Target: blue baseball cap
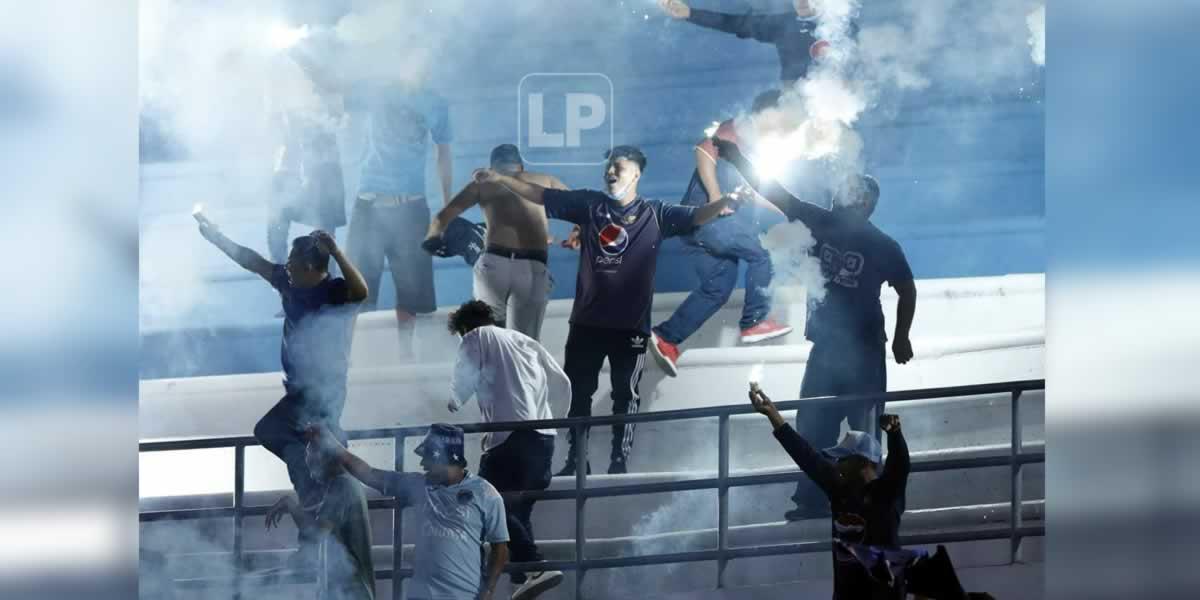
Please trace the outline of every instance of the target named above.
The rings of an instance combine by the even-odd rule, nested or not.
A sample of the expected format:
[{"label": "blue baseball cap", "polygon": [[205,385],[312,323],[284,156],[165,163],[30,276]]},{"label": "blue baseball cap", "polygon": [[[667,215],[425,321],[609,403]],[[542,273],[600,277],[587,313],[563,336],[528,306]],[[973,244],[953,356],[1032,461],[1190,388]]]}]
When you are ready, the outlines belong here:
[{"label": "blue baseball cap", "polygon": [[441,423],[432,425],[423,441],[413,451],[420,457],[429,459],[432,463],[445,464],[466,465],[464,450],[464,433],[462,429],[456,426]]},{"label": "blue baseball cap", "polygon": [[860,456],[877,465],[882,464],[882,452],[878,441],[871,435],[865,432],[852,430],[846,432],[837,445],[821,450],[824,455],[836,461],[851,456]]}]

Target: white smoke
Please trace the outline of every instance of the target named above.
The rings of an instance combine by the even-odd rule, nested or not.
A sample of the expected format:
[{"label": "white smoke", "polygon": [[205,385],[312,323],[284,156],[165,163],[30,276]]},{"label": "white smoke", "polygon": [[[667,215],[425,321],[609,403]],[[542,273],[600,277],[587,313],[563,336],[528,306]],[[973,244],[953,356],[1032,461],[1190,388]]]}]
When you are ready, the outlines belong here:
[{"label": "white smoke", "polygon": [[1045,66],[1045,5],[1039,5],[1027,16],[1027,22],[1030,33],[1029,44],[1031,48],[1031,57],[1034,63],[1039,66]]}]

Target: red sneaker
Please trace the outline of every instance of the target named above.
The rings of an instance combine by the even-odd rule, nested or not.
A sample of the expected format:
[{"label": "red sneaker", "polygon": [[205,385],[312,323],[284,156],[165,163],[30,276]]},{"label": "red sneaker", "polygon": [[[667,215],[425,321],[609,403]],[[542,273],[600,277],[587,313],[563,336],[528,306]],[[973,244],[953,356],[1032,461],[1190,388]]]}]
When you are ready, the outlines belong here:
[{"label": "red sneaker", "polygon": [[747,344],[760,342],[786,335],[793,331],[792,327],[778,322],[772,319],[768,318],[749,328],[741,331],[741,342]]},{"label": "red sneaker", "polygon": [[652,335],[650,349],[657,363],[668,376],[673,377],[677,377],[677,368],[676,364],[681,353],[677,346],[662,339],[653,332]]}]

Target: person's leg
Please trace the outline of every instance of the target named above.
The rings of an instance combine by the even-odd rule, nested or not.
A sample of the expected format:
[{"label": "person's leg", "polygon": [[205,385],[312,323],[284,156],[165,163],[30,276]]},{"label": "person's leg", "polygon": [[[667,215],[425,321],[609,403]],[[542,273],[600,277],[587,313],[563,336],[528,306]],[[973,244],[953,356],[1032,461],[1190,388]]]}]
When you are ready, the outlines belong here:
[{"label": "person's leg", "polygon": [[[639,387],[644,367],[647,347],[649,340],[637,331],[617,332],[621,336],[612,340],[608,356],[609,360],[613,405],[612,414],[635,414],[639,411],[640,400]],[[614,424],[612,430],[612,445],[609,473],[626,473],[628,458],[633,446],[634,423]]]},{"label": "person's leg", "polygon": [[749,231],[743,231],[738,234],[729,251],[747,264],[744,305],[739,325],[742,330],[750,329],[767,318],[771,310],[771,297],[769,291],[773,276],[773,267],[769,253],[764,249],[758,236]]},{"label": "person's leg", "polygon": [[[839,361],[843,359],[839,354],[838,344],[820,342],[813,345],[806,363],[800,394],[802,398],[836,395],[839,376]],[[819,450],[836,444],[843,410],[830,405],[798,409],[796,417],[796,431],[808,441],[815,449]],[[818,486],[807,478],[798,482],[792,500],[808,514],[803,516],[819,516],[828,510],[828,500]]]},{"label": "person's leg", "polygon": [[510,287],[512,275],[511,259],[495,255],[485,253],[480,255],[473,268],[473,297],[488,304],[501,327],[508,325],[507,317],[508,305],[510,301]]},{"label": "person's leg", "polygon": [[414,315],[430,313],[436,311],[436,299],[434,286],[432,256],[425,252],[420,245],[429,227],[431,215],[423,196],[411,201],[392,211],[393,216],[387,223],[390,235],[386,253],[396,292],[397,303],[396,312],[400,321],[409,321]]},{"label": "person's leg", "polygon": [[720,231],[711,230],[715,223],[701,227],[695,235],[695,240],[700,246],[688,246],[687,253],[690,260],[695,267],[700,283],[677,308],[669,319],[653,329],[662,340],[674,345],[680,344],[693,334],[727,302],[736,284],[738,267],[736,258],[722,254],[724,247],[724,239]]},{"label": "person's leg", "polygon": [[289,477],[300,501],[302,506],[308,506],[313,502],[318,485],[311,477],[304,460],[305,444],[303,437],[303,422],[305,418],[304,400],[297,395],[289,394],[284,397],[263,416],[254,427],[253,434],[262,446],[280,458],[286,465]]},{"label": "person's leg", "polygon": [[379,289],[383,268],[384,252],[384,241],[378,230],[376,209],[372,208],[366,201],[358,199],[353,209],[347,237],[347,255],[362,275],[368,287],[368,297],[362,304],[361,312],[374,310],[378,305]]},{"label": "person's leg", "polygon": [[518,259],[512,261],[511,293],[508,299],[508,309],[507,318],[508,326],[536,340],[540,338],[540,333],[548,300],[549,284],[549,273],[546,264],[538,260]]},{"label": "person's leg", "polygon": [[[522,458],[526,451],[523,432],[514,432],[501,444],[490,449],[481,457],[479,475],[490,483],[501,493],[519,491],[523,491],[524,466]],[[519,517],[523,510],[523,502],[504,497],[507,524],[510,540],[508,544],[511,562],[528,562],[537,551],[530,534]],[[525,582],[524,573],[513,573],[510,577],[515,586]]]},{"label": "person's leg", "polygon": [[[598,388],[599,375],[606,353],[606,347],[603,341],[604,332],[597,329],[571,325],[568,332],[563,370],[571,381],[572,395],[568,417],[591,416],[592,396]],[[573,429],[568,434],[568,452],[566,458],[566,465],[559,475],[573,474],[575,470],[575,452],[576,444],[587,444],[586,430],[584,440],[577,440]]]}]

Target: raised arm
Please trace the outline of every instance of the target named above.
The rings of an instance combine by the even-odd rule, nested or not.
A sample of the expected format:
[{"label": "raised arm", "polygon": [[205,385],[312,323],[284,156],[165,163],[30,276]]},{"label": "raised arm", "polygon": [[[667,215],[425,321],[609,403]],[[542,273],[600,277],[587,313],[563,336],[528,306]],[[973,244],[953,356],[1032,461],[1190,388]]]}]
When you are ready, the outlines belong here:
[{"label": "raised arm", "polygon": [[312,426],[307,429],[307,435],[333,452],[336,459],[344,469],[363,484],[385,494],[392,472],[373,468],[363,460],[352,453],[324,426]]},{"label": "raised arm", "polygon": [[786,422],[766,394],[754,384],[750,392],[750,400],[756,411],[768,417],[774,429],[774,435],[781,445],[793,460],[827,495],[831,495],[836,488],[838,477],[837,471],[831,463],[820,456],[815,449]]},{"label": "raised arm", "polygon": [[199,232],[204,238],[219,249],[241,267],[260,276],[270,282],[276,265],[249,248],[236,244],[221,232],[219,228],[199,212],[194,215],[199,225]]},{"label": "raised arm", "polygon": [[324,231],[318,231],[314,234],[322,248],[332,256],[341,270],[347,285],[347,294],[346,301],[351,302],[360,302],[366,299],[368,295],[368,286],[365,279],[361,273],[338,245],[332,235]]},{"label": "raised arm", "polygon": [[736,143],[714,137],[712,141],[720,156],[733,164],[745,181],[759,194],[790,219],[800,221],[811,228],[818,227],[829,218],[830,212],[813,204],[805,202],[790,193],[774,180],[762,181],[749,161],[740,150]]},{"label": "raised arm", "polygon": [[909,451],[901,429],[900,418],[896,415],[884,414],[880,419],[881,428],[887,433],[888,454],[882,474],[877,485],[883,492],[890,495],[894,498],[899,496],[905,488],[911,469],[911,463]]},{"label": "raised arm", "polygon": [[736,35],[741,38],[750,38],[771,44],[778,39],[782,32],[783,19],[778,15],[756,15],[752,14],[734,15],[692,8],[683,0],[659,0],[660,7],[672,18],[683,20],[704,27]]}]

